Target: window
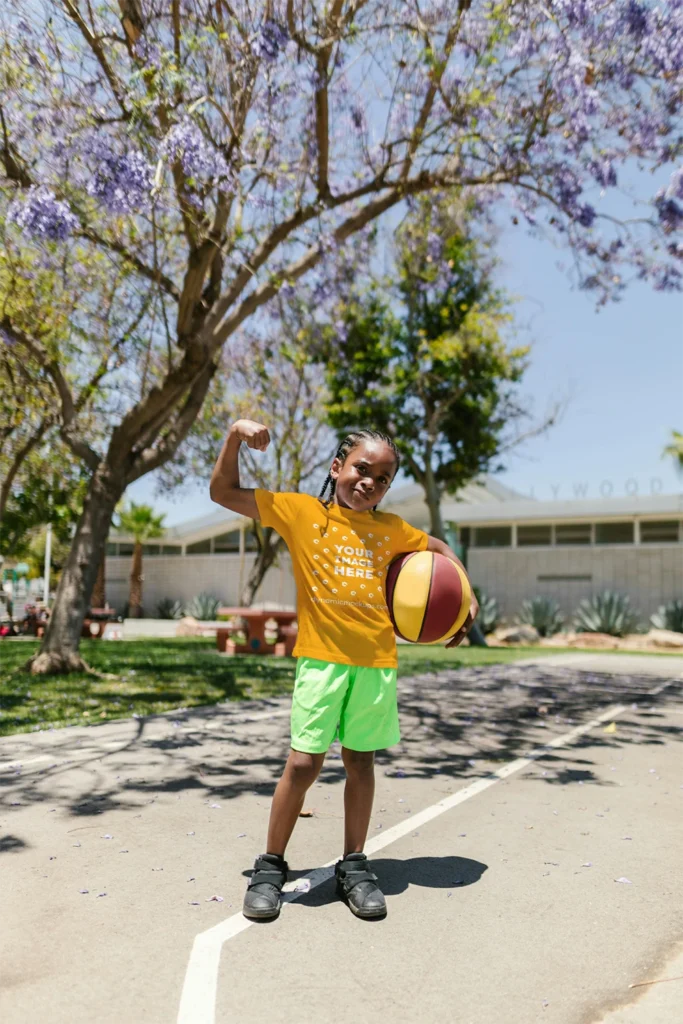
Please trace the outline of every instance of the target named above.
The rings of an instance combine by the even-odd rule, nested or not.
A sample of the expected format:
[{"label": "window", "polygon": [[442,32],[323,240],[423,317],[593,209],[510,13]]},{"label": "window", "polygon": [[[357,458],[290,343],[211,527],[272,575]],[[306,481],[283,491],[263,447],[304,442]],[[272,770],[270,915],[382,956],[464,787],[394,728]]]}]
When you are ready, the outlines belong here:
[{"label": "window", "polygon": [[144,544],[143,547],[143,555],[158,555],[160,552],[160,545],[156,544]]},{"label": "window", "polygon": [[210,554],[211,546],[210,538],[187,546],[186,551],[187,554]]},{"label": "window", "polygon": [[464,546],[468,546],[471,542],[471,531],[469,527],[462,527],[457,530],[459,542]]},{"label": "window", "polygon": [[596,533],[595,536],[596,544],[632,544],[634,541],[634,522],[622,521],[624,522],[617,522],[597,523],[595,529]]},{"label": "window", "polygon": [[640,538],[642,543],[660,543],[677,542],[679,539],[679,522],[675,520],[669,521],[659,521],[641,522],[640,527]]},{"label": "window", "polygon": [[181,549],[179,546],[163,545],[161,548],[161,554],[166,555],[181,555]]},{"label": "window", "polygon": [[116,556],[118,552],[118,545],[115,543],[108,542],[106,546],[106,556]]},{"label": "window", "polygon": [[223,553],[238,552],[240,545],[240,530],[236,530],[220,535],[214,538],[214,552],[219,553]]},{"label": "window", "polygon": [[479,548],[502,547],[511,547],[511,526],[499,526],[497,527],[483,527],[474,529],[474,546]]},{"label": "window", "polygon": [[120,543],[118,546],[120,556],[129,556],[133,554],[134,546],[133,544],[124,543]]},{"label": "window", "polygon": [[529,525],[527,526],[518,526],[517,533],[517,542],[518,546],[549,546],[551,543],[551,525]]},{"label": "window", "polygon": [[555,526],[555,539],[556,545],[590,545],[591,541],[591,527],[589,523],[562,523]]}]

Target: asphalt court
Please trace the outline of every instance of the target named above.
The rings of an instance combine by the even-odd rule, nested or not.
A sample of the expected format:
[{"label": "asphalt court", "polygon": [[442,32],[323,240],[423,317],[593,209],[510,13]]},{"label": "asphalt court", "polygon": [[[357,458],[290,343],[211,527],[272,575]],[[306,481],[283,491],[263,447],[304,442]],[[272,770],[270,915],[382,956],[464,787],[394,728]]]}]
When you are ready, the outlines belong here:
[{"label": "asphalt court", "polygon": [[[368,847],[388,898],[389,914],[385,922],[359,922],[336,899],[329,879],[296,896],[276,922],[236,930],[247,871],[263,841],[272,790],[287,751],[287,701],[269,701],[9,739],[0,744],[2,807],[0,836],[6,903],[1,1014],[3,1021],[151,1021],[214,1022],[396,1020],[481,1022],[550,1020],[570,1024],[652,1024],[635,1016],[656,991],[661,1003],[666,985],[630,990],[629,984],[661,977],[682,938],[680,915],[681,729],[681,658],[628,659],[628,674],[603,671],[617,663],[591,655],[589,661],[490,666],[401,682],[402,744],[378,758],[377,791]],[[305,804],[314,814],[298,823],[288,854],[293,885],[303,886],[339,855],[343,817],[343,768],[334,748]],[[182,998],[197,936],[226,932],[214,962],[214,1004]],[[536,751],[540,756],[505,778],[487,779]],[[417,816],[463,794],[465,799],[421,823]],[[600,720],[564,747],[542,747]],[[660,695],[647,695],[670,679]]]}]

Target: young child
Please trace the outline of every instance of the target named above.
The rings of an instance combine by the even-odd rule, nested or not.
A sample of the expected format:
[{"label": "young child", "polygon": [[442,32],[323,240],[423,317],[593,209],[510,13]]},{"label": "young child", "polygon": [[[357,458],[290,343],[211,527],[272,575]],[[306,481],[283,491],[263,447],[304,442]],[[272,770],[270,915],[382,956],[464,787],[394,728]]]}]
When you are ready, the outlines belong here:
[{"label": "young child", "polygon": [[[429,549],[459,560],[445,543],[415,528],[396,515],[376,510],[399,469],[400,455],[391,439],[376,431],[364,429],[351,434],[341,442],[319,497],[296,493],[277,493],[240,487],[238,458],[241,443],[265,452],[271,439],[265,426],[243,418],[232,425],[213,471],[210,493],[214,502],[275,529],[285,540],[291,554],[297,589],[298,638],[294,653],[298,657],[291,715],[291,751],[273,798],[265,853],[256,859],[242,908],[246,917],[264,919],[277,917],[288,866],[283,856],[308,791],[320,772],[325,754],[338,732],[346,774],[344,852],[335,869],[338,893],[358,917],[369,918],[386,914],[385,898],[363,852],[374,798],[374,751],[394,745],[400,740],[396,692],[397,660],[395,638],[384,598],[385,569],[399,553]],[[463,640],[477,612],[476,602],[469,618],[448,646],[455,646]]]}]

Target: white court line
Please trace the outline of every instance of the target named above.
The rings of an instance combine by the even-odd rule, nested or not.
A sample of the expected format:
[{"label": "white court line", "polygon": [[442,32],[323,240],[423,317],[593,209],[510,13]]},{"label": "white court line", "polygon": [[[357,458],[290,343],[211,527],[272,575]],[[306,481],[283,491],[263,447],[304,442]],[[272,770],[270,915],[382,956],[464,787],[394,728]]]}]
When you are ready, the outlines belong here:
[{"label": "white court line", "polygon": [[[251,926],[253,922],[238,912],[211,928],[197,935],[194,940],[182,989],[177,1024],[215,1024],[215,1011],[220,958],[223,944]],[[548,750],[569,744],[605,721],[613,720],[627,710],[630,705],[620,704],[612,707],[587,723],[579,726],[501,767],[490,775],[475,782],[407,819],[367,842],[365,849],[368,854],[373,854],[451,809],[533,763],[545,755]],[[331,877],[336,859],[302,877],[310,879],[310,891]],[[647,696],[655,696],[678,679],[670,679],[648,692]],[[290,891],[283,896],[283,904],[296,900],[302,893]]]},{"label": "white court line", "polygon": [[[19,757],[12,760],[0,761],[0,771],[13,768],[24,768],[25,766],[45,761],[54,761],[62,757],[62,764],[70,763],[95,757],[99,751],[131,751],[130,740],[113,740],[89,748],[77,747],[72,752],[58,747],[51,752],[26,759]],[[218,723],[212,728],[250,724],[254,721],[266,720],[271,718],[288,717],[292,713],[288,710],[255,713],[248,716],[241,715],[238,719]],[[202,727],[193,726],[188,723],[185,728],[194,732]],[[148,741],[142,740],[143,745]],[[175,735],[175,731],[170,735]]]}]

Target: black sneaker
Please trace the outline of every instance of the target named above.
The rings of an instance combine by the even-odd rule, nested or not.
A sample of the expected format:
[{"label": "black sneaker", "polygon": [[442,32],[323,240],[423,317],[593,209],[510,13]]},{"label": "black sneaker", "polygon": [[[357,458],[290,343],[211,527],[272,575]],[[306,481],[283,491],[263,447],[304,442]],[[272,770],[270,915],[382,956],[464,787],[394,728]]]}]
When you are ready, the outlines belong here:
[{"label": "black sneaker", "polygon": [[256,859],[253,872],[244,898],[243,913],[245,917],[257,919],[269,919],[277,917],[280,911],[280,895],[283,885],[287,882],[288,865],[284,858],[278,855],[264,854]]},{"label": "black sneaker", "polygon": [[356,916],[364,918],[383,917],[387,912],[385,897],[378,885],[377,876],[370,870],[366,855],[362,853],[351,853],[336,863],[335,872],[338,893]]}]

